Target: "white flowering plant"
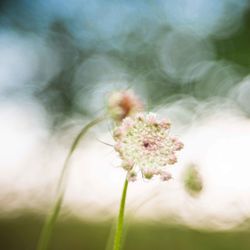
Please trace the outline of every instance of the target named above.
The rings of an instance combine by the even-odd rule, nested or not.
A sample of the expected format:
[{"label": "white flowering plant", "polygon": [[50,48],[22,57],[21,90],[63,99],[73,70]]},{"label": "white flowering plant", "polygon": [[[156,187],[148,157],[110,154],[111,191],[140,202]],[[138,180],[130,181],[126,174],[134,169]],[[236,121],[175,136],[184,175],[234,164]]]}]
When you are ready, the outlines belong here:
[{"label": "white flowering plant", "polygon": [[145,113],[142,101],[130,90],[122,90],[113,92],[109,95],[107,103],[107,111],[105,115],[95,119],[84,126],[73,142],[65,161],[58,184],[58,192],[55,204],[43,227],[38,245],[37,250],[47,250],[54,225],[60,211],[63,200],[67,175],[69,169],[71,157],[81,140],[90,128],[107,119],[114,121],[113,136],[115,142],[114,149],[118,154],[121,160],[121,166],[126,172],[126,176],[123,189],[120,205],[114,240],[113,250],[120,250],[121,246],[121,241],[123,230],[124,217],[127,189],[130,181],[137,181],[139,174],[145,179],[150,179],[155,176],[159,176],[161,180],[166,181],[170,180],[172,176],[167,170],[167,166],[175,164],[177,160],[176,152],[183,148],[183,143],[178,139],[170,135],[170,131],[171,123],[166,119],[159,119],[157,115],[152,113]]}]

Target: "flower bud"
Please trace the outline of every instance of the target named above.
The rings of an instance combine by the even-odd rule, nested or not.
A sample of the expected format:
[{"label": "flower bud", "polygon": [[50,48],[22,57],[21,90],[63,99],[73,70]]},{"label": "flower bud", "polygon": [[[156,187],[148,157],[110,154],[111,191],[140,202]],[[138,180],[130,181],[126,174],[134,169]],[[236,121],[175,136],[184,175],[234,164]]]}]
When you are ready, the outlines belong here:
[{"label": "flower bud", "polygon": [[129,171],[127,174],[127,180],[133,182],[137,180],[137,175],[135,171]]},{"label": "flower bud", "polygon": [[131,171],[133,169],[134,163],[131,161],[123,161],[122,163],[122,167],[124,170]]},{"label": "flower bud", "polygon": [[133,91],[129,90],[125,90],[121,91],[114,92],[109,96],[108,101],[108,112],[111,117],[114,121],[119,123],[120,122],[126,117],[130,116],[138,112],[144,111],[143,110],[143,105],[140,99],[135,95]]},{"label": "flower bud", "polygon": [[143,169],[142,173],[143,173],[144,178],[149,179],[150,179],[154,176],[155,172],[154,169],[150,168],[146,168],[148,169]]},{"label": "flower bud", "polygon": [[169,172],[163,171],[160,173],[160,177],[162,181],[167,181],[173,178],[172,177],[172,176]]},{"label": "flower bud", "polygon": [[172,141],[174,145],[175,150],[177,151],[181,150],[184,146],[184,144],[183,143],[179,141],[179,139],[175,137],[172,137]]},{"label": "flower bud", "polygon": [[173,152],[172,154],[170,154],[167,160],[167,163],[170,165],[172,165],[176,163],[177,162],[177,158]]}]

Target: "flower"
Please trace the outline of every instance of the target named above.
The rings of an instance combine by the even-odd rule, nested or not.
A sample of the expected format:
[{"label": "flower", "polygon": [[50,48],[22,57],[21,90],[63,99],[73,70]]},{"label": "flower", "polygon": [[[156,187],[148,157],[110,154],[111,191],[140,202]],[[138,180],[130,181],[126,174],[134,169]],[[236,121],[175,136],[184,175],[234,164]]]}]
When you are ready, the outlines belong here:
[{"label": "flower", "polygon": [[108,112],[112,119],[119,123],[120,122],[126,117],[135,114],[135,113],[143,111],[143,105],[141,100],[136,96],[132,90],[124,90],[122,91],[118,91],[111,93],[111,94],[108,99]]},{"label": "flower", "polygon": [[[141,172],[143,177],[150,180],[155,175],[160,175],[162,180],[167,180],[171,179],[171,175],[165,171],[165,166],[175,164],[177,160],[177,158],[174,152],[183,149],[183,143],[179,141],[176,137],[170,137],[169,132],[171,123],[167,120],[158,120],[155,114],[151,113],[147,114],[139,113],[134,116],[125,118],[120,125],[114,129],[113,137],[116,142],[114,148],[119,154],[122,161],[122,166],[128,173],[128,179],[135,180],[135,174],[139,171]],[[131,178],[131,172],[133,178]]]}]

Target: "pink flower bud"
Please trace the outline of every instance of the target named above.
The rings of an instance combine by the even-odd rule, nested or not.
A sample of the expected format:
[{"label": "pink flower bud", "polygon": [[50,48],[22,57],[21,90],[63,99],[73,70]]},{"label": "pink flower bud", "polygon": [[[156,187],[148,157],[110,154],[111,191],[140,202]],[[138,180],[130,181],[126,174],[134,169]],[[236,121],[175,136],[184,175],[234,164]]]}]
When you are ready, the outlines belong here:
[{"label": "pink flower bud", "polygon": [[147,179],[151,179],[155,174],[155,170],[151,168],[146,168],[148,169],[143,169],[142,173],[143,171],[143,176]]},{"label": "pink flower bud", "polygon": [[163,171],[162,171],[160,175],[161,180],[163,181],[167,181],[171,179],[172,179],[172,177],[170,173]]},{"label": "pink flower bud", "polygon": [[114,147],[115,150],[120,153],[122,149],[122,144],[119,142],[115,144]]},{"label": "pink flower bud", "polygon": [[173,136],[172,141],[174,145],[174,148],[176,151],[181,150],[184,146],[185,145],[181,142],[175,137],[174,138]]},{"label": "pink flower bud", "polygon": [[138,112],[144,111],[143,110],[143,105],[140,99],[135,95],[133,91],[129,90],[125,90],[121,91],[114,92],[109,96],[108,101],[108,112],[111,117],[117,122],[121,122],[124,118],[132,115]]},{"label": "pink flower bud", "polygon": [[169,129],[171,127],[171,123],[166,119],[163,119],[160,123],[160,125],[162,128]]},{"label": "pink flower bud", "polygon": [[177,157],[173,154],[169,155],[168,158],[167,163],[171,165],[176,163],[177,161]]},{"label": "pink flower bud", "polygon": [[152,113],[149,113],[147,117],[147,122],[150,124],[157,124],[157,122],[156,115]]},{"label": "pink flower bud", "polygon": [[131,171],[133,169],[134,163],[131,161],[123,161],[122,163],[122,167],[124,170]]},{"label": "pink flower bud", "polygon": [[115,140],[119,139],[121,137],[122,133],[122,129],[119,127],[115,129],[113,133],[113,136]]},{"label": "pink flower bud", "polygon": [[127,180],[133,182],[137,180],[137,175],[135,171],[129,171],[127,174]]}]

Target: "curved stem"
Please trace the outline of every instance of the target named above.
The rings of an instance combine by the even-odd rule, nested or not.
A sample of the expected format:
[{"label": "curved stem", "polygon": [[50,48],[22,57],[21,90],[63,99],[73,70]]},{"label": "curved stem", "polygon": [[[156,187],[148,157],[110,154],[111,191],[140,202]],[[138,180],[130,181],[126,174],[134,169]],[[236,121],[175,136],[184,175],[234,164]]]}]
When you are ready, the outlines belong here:
[{"label": "curved stem", "polygon": [[124,185],[121,199],[120,204],[119,212],[116,229],[115,235],[114,244],[113,250],[120,250],[121,244],[122,234],[123,230],[124,218],[125,205],[126,201],[126,196],[127,192],[128,182],[127,177],[124,183],[124,184]]},{"label": "curved stem", "polygon": [[67,156],[64,163],[59,179],[57,187],[57,196],[56,201],[53,207],[51,212],[48,216],[42,229],[37,247],[37,250],[46,250],[48,247],[49,242],[55,223],[60,212],[61,206],[63,201],[65,190],[66,185],[65,184],[67,178],[67,174],[69,169],[71,156],[72,156],[80,141],[88,131],[91,128],[105,119],[105,117],[100,117],[93,120],[84,126],[74,140],[71,146]]}]

